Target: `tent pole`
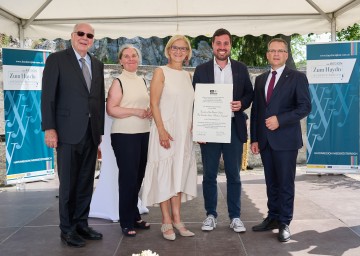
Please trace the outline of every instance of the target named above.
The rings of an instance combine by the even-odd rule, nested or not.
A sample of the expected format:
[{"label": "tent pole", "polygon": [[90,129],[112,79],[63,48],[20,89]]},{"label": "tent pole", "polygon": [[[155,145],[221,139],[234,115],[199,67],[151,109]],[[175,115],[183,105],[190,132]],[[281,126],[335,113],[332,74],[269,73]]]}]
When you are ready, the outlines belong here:
[{"label": "tent pole", "polygon": [[24,48],[24,30],[22,24],[20,24],[22,23],[18,24],[19,32],[19,38],[20,44],[20,48]]},{"label": "tent pole", "polygon": [[31,17],[26,22],[23,26],[25,30],[28,26],[29,26],[40,13],[50,4],[52,0],[47,0]]},{"label": "tent pole", "polygon": [[336,17],[335,19],[333,15],[331,23],[331,42],[335,42],[336,40]]},{"label": "tent pole", "polygon": [[313,0],[306,0],[306,2],[307,2],[323,17],[330,22],[333,20],[329,17],[329,15],[324,12],[320,7],[313,2]]}]

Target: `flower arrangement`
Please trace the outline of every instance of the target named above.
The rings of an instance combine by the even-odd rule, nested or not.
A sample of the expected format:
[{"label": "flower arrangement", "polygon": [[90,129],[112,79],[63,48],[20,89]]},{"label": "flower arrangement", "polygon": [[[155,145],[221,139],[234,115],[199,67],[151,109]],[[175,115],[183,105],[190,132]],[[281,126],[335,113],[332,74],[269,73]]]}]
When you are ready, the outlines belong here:
[{"label": "flower arrangement", "polygon": [[132,254],[132,256],[158,256],[160,255],[155,252],[150,251],[152,250],[145,250],[143,251],[139,254]]}]

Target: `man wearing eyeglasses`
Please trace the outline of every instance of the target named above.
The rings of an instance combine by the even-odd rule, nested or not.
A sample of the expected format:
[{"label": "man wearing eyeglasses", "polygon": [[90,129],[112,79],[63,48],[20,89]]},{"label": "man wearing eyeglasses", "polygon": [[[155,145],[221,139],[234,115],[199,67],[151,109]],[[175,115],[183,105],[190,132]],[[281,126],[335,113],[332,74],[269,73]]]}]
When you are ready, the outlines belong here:
[{"label": "man wearing eyeglasses", "polygon": [[300,121],[310,113],[311,109],[311,104],[308,81],[305,74],[289,68],[285,65],[288,55],[288,45],[286,41],[280,38],[274,38],[268,44],[267,59],[271,66],[271,70],[264,73],[257,77],[254,90],[255,95],[251,111],[251,121],[250,125],[251,141],[251,150],[255,155],[260,153],[264,169],[268,201],[267,203],[268,209],[267,217],[259,224],[252,227],[252,231],[265,231],[279,228],[278,239],[281,243],[289,241],[291,236],[289,226],[293,216],[295,186],[296,162],[298,151],[303,145]]},{"label": "man wearing eyeglasses", "polygon": [[61,239],[66,245],[74,247],[85,247],[85,240],[102,240],[102,234],[89,227],[88,222],[89,208],[93,190],[94,175],[97,152],[104,130],[104,119],[105,101],[103,64],[87,52],[94,43],[94,30],[89,23],[75,24],[71,37],[71,48],[51,54],[47,59],[43,73],[41,106],[42,118],[42,128],[45,132],[45,142],[47,146],[57,150],[57,164],[59,180],[59,206]]},{"label": "man wearing eyeglasses", "polygon": [[202,231],[211,231],[216,228],[217,222],[217,176],[221,154],[223,157],[227,182],[227,195],[228,215],[230,219],[230,228],[237,232],[245,232],[246,229],[240,218],[241,210],[241,200],[240,202],[241,190],[240,170],[243,146],[247,139],[247,130],[245,117],[242,112],[249,107],[252,101],[253,95],[253,89],[247,68],[243,63],[230,59],[231,49],[231,34],[225,29],[218,29],[214,34],[212,38],[212,44],[214,59],[197,67],[194,74],[193,83],[194,87],[199,83],[233,84],[233,101],[229,102],[229,106],[233,112],[231,120],[231,143],[200,143],[203,167],[203,193],[207,218],[203,222]]}]

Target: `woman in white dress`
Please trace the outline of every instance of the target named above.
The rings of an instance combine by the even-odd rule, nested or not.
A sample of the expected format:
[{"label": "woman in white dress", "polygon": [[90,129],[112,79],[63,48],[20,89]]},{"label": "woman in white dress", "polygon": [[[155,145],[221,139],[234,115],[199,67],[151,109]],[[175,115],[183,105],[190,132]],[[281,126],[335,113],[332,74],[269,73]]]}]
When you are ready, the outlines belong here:
[{"label": "woman in white dress", "polygon": [[161,230],[164,238],[168,240],[175,240],[176,236],[174,232],[173,227],[177,229],[182,236],[194,236],[194,233],[187,230],[181,221],[180,210],[181,203],[196,197],[197,175],[196,163],[191,131],[192,127],[192,116],[194,96],[190,73],[183,69],[183,63],[190,59],[192,53],[190,44],[187,38],[181,35],[176,35],[170,39],[165,48],[165,55],[168,59],[168,65],[157,68],[154,73],[150,89],[150,104],[154,121],[150,128],[150,134],[148,154],[148,160],[145,174],[142,197],[143,203],[148,206],[160,204],[162,215],[162,225]]}]

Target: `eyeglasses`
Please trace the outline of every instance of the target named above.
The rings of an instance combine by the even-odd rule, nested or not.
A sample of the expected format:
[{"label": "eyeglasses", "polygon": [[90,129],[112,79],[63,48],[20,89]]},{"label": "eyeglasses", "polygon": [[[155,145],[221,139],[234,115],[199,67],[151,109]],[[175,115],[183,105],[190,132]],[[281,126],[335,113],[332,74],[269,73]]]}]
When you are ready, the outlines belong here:
[{"label": "eyeglasses", "polygon": [[94,38],[94,34],[88,33],[86,33],[82,31],[77,31],[72,33],[76,33],[78,35],[76,36],[83,37],[85,34],[88,39],[93,39]]},{"label": "eyeglasses", "polygon": [[179,50],[182,52],[185,52],[190,49],[187,47],[178,47],[173,45],[172,47],[171,45],[171,50],[175,52]]},{"label": "eyeglasses", "polygon": [[271,49],[267,51],[272,54],[279,53],[279,54],[282,53],[287,53],[287,51],[282,49],[277,50],[273,49]]}]

